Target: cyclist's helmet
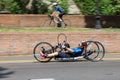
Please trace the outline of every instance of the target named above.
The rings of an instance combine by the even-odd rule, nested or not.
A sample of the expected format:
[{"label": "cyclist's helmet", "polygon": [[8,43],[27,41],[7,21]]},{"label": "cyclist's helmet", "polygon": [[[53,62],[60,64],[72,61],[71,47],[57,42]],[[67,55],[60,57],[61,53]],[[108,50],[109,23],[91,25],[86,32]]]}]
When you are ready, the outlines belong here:
[{"label": "cyclist's helmet", "polygon": [[83,47],[87,47],[87,42],[86,41],[82,41],[81,44]]},{"label": "cyclist's helmet", "polygon": [[59,3],[54,2],[56,3],[51,4],[54,6],[55,6]]}]

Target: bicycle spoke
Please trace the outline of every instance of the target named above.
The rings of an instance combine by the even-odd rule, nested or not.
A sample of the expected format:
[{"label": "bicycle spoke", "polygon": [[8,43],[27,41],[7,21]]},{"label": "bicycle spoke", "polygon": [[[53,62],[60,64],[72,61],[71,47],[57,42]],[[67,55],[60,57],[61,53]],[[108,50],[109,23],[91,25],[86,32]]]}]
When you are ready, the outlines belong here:
[{"label": "bicycle spoke", "polygon": [[87,41],[88,44],[86,50],[86,54],[85,52],[86,56],[86,59],[93,61],[98,61],[102,60],[103,56],[104,58],[105,51],[104,47],[100,42],[96,41]]},{"label": "bicycle spoke", "polygon": [[[52,45],[50,43],[44,42],[40,42],[42,43],[39,43],[35,46],[34,51],[33,53],[36,60],[40,62],[41,62],[41,56],[41,52],[44,54],[49,54],[53,53],[54,50],[53,49]],[[51,60],[51,58],[45,58],[45,60],[42,60],[42,61],[46,62]]]},{"label": "bicycle spoke", "polygon": [[58,33],[57,40],[58,44],[62,44],[66,42],[67,42],[67,37],[64,33],[60,33],[59,35]]}]

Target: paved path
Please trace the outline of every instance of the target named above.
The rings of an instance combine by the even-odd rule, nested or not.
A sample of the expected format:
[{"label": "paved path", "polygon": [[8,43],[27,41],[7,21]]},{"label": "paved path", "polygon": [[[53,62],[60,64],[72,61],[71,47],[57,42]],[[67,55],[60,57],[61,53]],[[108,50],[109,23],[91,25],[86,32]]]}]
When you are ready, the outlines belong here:
[{"label": "paved path", "polygon": [[[55,62],[43,63],[35,62],[23,63],[0,63],[0,80],[120,80],[120,58],[119,60],[120,54],[112,55],[114,54],[108,54],[110,55],[106,55],[103,61],[97,62],[84,61],[76,62]],[[23,59],[24,61],[24,59],[21,55],[20,57],[22,58],[16,57],[18,56],[14,57],[13,55],[13,58],[18,58],[22,60]],[[107,58],[114,59],[112,58],[117,58],[117,60],[106,60]],[[31,56],[27,56],[30,57],[27,60],[30,58],[32,58]]]},{"label": "paved path", "polygon": [[80,10],[76,5],[73,0],[69,0],[68,3],[70,5],[68,14],[80,14]]},{"label": "paved path", "polygon": [[[19,63],[32,62],[38,62],[34,59],[33,55],[22,55],[18,56],[0,56],[0,63]],[[106,53],[105,58],[104,56],[103,60],[120,60],[120,53]]]}]

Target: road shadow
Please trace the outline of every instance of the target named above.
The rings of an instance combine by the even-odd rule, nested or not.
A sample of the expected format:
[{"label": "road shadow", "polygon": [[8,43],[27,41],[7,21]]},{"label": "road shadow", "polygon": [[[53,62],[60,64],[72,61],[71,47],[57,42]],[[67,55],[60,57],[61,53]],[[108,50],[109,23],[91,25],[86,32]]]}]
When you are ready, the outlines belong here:
[{"label": "road shadow", "polygon": [[0,67],[0,78],[8,78],[9,76],[10,75],[16,73],[13,71],[8,71],[8,68],[6,68]]},{"label": "road shadow", "polygon": [[61,61],[56,60],[52,60],[48,62],[41,61],[43,62],[35,61],[32,63],[52,63],[56,62],[54,63],[58,62],[62,63],[63,61],[63,63],[70,62],[74,62],[72,63],[76,62],[74,63],[79,62],[89,62],[89,60],[63,60],[65,61],[61,60]]}]

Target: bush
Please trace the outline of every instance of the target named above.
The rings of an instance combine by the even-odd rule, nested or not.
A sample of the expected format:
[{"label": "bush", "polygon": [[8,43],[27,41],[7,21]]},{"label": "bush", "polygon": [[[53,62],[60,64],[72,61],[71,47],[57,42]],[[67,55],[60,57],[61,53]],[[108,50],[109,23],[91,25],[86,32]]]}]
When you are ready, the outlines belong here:
[{"label": "bush", "polygon": [[[115,14],[119,15],[118,14],[120,15],[120,1],[118,0],[99,0],[101,1],[100,4],[100,11],[101,15],[117,15]],[[96,0],[74,0],[79,8],[80,8],[83,15],[95,15],[96,13]],[[114,6],[113,4],[114,2]]]},{"label": "bush", "polygon": [[113,6],[113,11],[115,15],[120,15],[120,0],[112,0],[112,4],[114,7]]},{"label": "bush", "polygon": [[33,3],[33,14],[43,14],[48,13],[48,5],[42,2],[40,1],[42,0],[34,0]]},{"label": "bush", "polygon": [[10,13],[17,14],[22,13],[22,11],[17,3],[18,2],[16,2],[13,0],[2,0],[1,3],[3,6],[3,11],[9,11]]},{"label": "bush", "polygon": [[26,10],[26,5],[28,2],[28,0],[2,0],[0,3],[2,6],[3,4],[3,9],[1,10],[8,11],[13,14],[17,14],[26,13],[39,14],[43,14],[48,12],[47,6],[48,7],[47,5],[41,2],[41,0],[35,0],[33,1],[33,5],[32,9],[28,10],[27,8]]},{"label": "bush", "polygon": [[66,15],[68,12],[68,7],[69,9],[68,1],[70,0],[61,0],[61,4],[60,5],[63,9],[64,7],[65,13]]},{"label": "bush", "polygon": [[74,0],[74,1],[76,4],[80,9],[82,14],[85,15],[92,15],[96,14],[96,6],[95,1],[91,0],[93,1],[89,0]]},{"label": "bush", "polygon": [[96,6],[95,1],[85,0],[82,5],[81,10],[81,12],[85,15],[95,15],[96,13]]},{"label": "bush", "polygon": [[114,15],[113,8],[112,1],[108,0],[101,0],[101,5],[100,3],[101,7],[100,6],[101,10],[102,11],[100,11],[102,15]]}]

